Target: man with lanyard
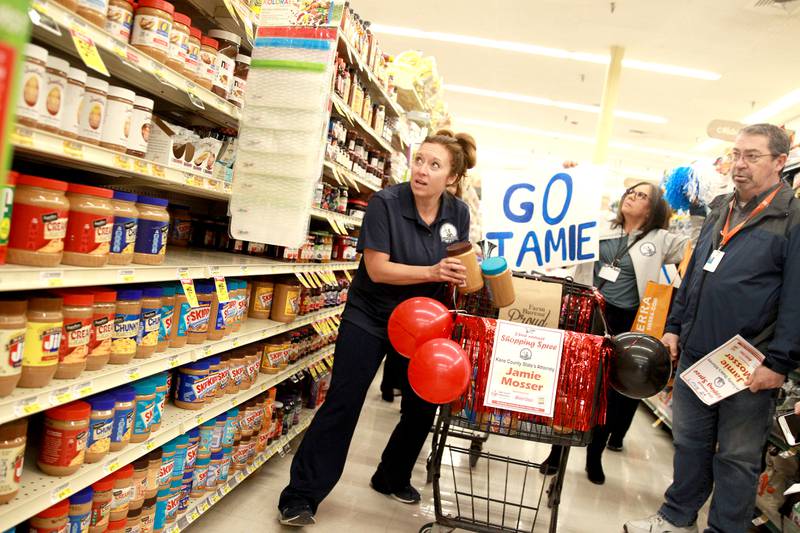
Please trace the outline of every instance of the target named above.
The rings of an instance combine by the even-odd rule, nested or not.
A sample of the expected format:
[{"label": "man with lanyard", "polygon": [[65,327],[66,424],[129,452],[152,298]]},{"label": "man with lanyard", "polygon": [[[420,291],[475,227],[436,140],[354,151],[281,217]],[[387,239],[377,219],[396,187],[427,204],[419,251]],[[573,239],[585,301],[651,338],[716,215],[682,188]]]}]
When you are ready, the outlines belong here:
[{"label": "man with lanyard", "polygon": [[779,178],[791,145],[784,130],[765,123],[742,128],[730,155],[735,192],[715,199],[700,235],[692,260],[672,307],[662,340],[676,360],[680,354],[677,375],[739,333],[766,357],[747,382],[748,388],[711,406],[704,404],[680,378],[676,378],[673,394],[673,435],[675,447],[673,483],[665,493],[665,501],[657,515],[625,524],[626,533],[685,533],[698,531],[696,523],[698,511],[713,492],[706,533],[745,533],[752,517],[763,448],[772,425],[777,392],[800,359],[800,201],[793,198],[792,190]]}]

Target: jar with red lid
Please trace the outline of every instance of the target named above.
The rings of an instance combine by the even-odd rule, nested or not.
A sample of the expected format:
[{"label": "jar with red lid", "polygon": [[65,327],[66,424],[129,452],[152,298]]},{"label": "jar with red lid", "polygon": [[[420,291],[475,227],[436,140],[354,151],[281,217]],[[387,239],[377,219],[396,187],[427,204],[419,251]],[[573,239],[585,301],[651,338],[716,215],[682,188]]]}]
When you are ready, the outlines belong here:
[{"label": "jar with red lid", "polygon": [[94,310],[94,295],[89,292],[82,293],[71,291],[63,291],[58,294],[63,298],[62,312],[64,317],[59,356],[58,368],[54,377],[58,379],[76,379],[85,368],[89,350],[89,345],[92,333]]},{"label": "jar with red lid", "polygon": [[38,466],[45,474],[62,477],[74,474],[84,462],[85,453],[87,445],[91,406],[88,402],[76,401],[50,409],[45,412],[45,425],[37,462]]},{"label": "jar with red lid", "polygon": [[74,184],[69,184],[67,196],[70,202],[70,210],[69,221],[67,228],[67,236],[64,247],[63,264],[87,267],[99,267],[107,264],[113,227],[114,214],[111,200],[113,196],[113,190]]},{"label": "jar with red lid", "polygon": [[106,532],[108,528],[115,481],[113,475],[109,475],[91,485],[94,492],[93,497],[89,533],[102,533]]},{"label": "jar with red lid", "polygon": [[203,35],[201,39],[200,62],[198,69],[197,84],[211,91],[217,72],[217,59],[219,46],[219,42],[215,39]]},{"label": "jar with red lid", "polygon": [[93,289],[94,300],[93,307],[93,321],[89,346],[89,351],[86,363],[86,370],[93,371],[102,369],[108,362],[110,358],[113,338],[116,307],[116,291],[105,289]]},{"label": "jar with red lid", "polygon": [[231,92],[233,87],[236,58],[239,53],[239,48],[241,44],[241,38],[236,33],[216,29],[209,32],[209,37],[217,40],[219,44],[216,67],[216,73],[211,90],[223,99],[227,99]]},{"label": "jar with red lid", "polygon": [[166,63],[169,54],[170,38],[173,24],[174,8],[173,4],[162,0],[140,0],[136,10],[130,44],[136,47],[154,59],[162,63]]},{"label": "jar with red lid", "polygon": [[184,66],[185,73],[190,79],[196,83],[198,82],[199,69],[200,65],[200,56],[202,32],[199,28],[189,27],[189,38],[187,44],[186,62]]},{"label": "jar with red lid", "polygon": [[62,533],[68,529],[69,499],[64,499],[51,507],[41,512],[30,519],[29,528],[30,533]]},{"label": "jar with red lid", "polygon": [[106,32],[118,39],[126,43],[129,41],[132,29],[133,15],[133,2],[129,0],[109,0],[105,25]]},{"label": "jar with red lid", "polygon": [[181,74],[188,76],[186,68],[186,62],[188,54],[188,43],[190,36],[191,19],[187,15],[175,12],[173,16],[173,24],[170,35],[170,43],[166,65]]},{"label": "jar with red lid", "polygon": [[70,203],[66,196],[68,184],[60,181],[20,174],[17,179],[8,248],[8,263],[42,267],[53,267],[61,263],[67,226]]}]

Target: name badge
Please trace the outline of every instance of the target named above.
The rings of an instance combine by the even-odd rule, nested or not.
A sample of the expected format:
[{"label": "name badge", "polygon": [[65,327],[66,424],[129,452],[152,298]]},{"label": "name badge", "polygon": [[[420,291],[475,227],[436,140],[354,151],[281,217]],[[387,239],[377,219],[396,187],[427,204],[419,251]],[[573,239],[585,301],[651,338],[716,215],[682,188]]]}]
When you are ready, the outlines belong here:
[{"label": "name badge", "polygon": [[607,265],[602,265],[599,275],[600,278],[607,281],[611,283],[615,283],[620,275],[620,268],[605,264]]},{"label": "name badge", "polygon": [[711,273],[715,272],[724,257],[725,253],[720,250],[714,250],[711,254],[706,263],[704,267],[704,270]]}]

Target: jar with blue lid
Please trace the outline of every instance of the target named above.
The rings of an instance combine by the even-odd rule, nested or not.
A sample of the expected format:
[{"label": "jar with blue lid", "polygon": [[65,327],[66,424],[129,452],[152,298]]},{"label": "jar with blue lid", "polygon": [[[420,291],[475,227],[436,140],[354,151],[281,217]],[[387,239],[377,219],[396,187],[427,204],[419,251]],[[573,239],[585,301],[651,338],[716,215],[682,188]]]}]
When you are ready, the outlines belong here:
[{"label": "jar with blue lid", "polygon": [[139,211],[138,220],[137,235],[135,243],[133,262],[137,264],[152,265],[161,265],[165,258],[169,226],[168,201],[163,199],[143,196],[139,196],[135,207]]},{"label": "jar with blue lid", "polygon": [[499,308],[510,306],[515,302],[515,293],[512,275],[505,258],[501,257],[490,257],[483,260],[481,267],[482,275],[486,284],[488,285],[493,305]]},{"label": "jar with blue lid", "polygon": [[188,434],[183,434],[171,441],[175,444],[174,467],[172,474],[172,480],[184,478],[183,477],[189,439]]},{"label": "jar with blue lid", "polygon": [[137,233],[139,212],[135,204],[138,198],[136,194],[119,191],[114,191],[113,195],[112,204],[114,215],[110,253],[108,263],[112,265],[128,265],[133,261],[134,251]]},{"label": "jar with blue lid", "polygon": [[206,359],[179,367],[176,382],[174,404],[181,409],[197,410],[202,408],[207,399],[212,397],[214,389],[213,384],[210,378],[210,362]]},{"label": "jar with blue lid", "polygon": [[152,380],[147,379],[133,382],[132,386],[136,392],[135,408],[133,429],[130,442],[134,443],[143,442],[149,438],[152,427],[152,422],[155,410],[156,385]]},{"label": "jar with blue lid", "polygon": [[91,406],[91,415],[86,446],[85,459],[85,463],[95,463],[101,460],[109,453],[110,449],[114,418],[114,412],[116,400],[114,395],[110,393],[106,393],[92,396],[86,400]]},{"label": "jar with blue lid", "polygon": [[69,512],[68,519],[69,523],[68,528],[69,533],[88,533],[90,525],[92,502],[94,492],[91,486],[89,486],[69,497]]},{"label": "jar with blue lid", "polygon": [[124,448],[130,440],[133,427],[135,405],[136,391],[133,387],[127,386],[123,386],[112,391],[115,401],[110,448],[111,451],[118,451]]}]

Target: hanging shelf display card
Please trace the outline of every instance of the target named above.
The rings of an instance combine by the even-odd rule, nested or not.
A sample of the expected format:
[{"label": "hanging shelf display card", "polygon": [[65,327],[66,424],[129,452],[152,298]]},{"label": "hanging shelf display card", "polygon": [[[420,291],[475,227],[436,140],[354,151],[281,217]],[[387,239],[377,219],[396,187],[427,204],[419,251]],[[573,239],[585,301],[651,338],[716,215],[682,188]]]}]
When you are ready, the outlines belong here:
[{"label": "hanging shelf display card", "polygon": [[297,248],[306,240],[315,185],[319,178],[324,157],[324,142],[330,112],[329,105],[337,36],[337,25],[333,2],[312,2],[290,1],[279,4],[264,4],[256,36],[239,136],[239,153],[234,171],[235,177],[230,206],[232,236],[242,240]]}]

